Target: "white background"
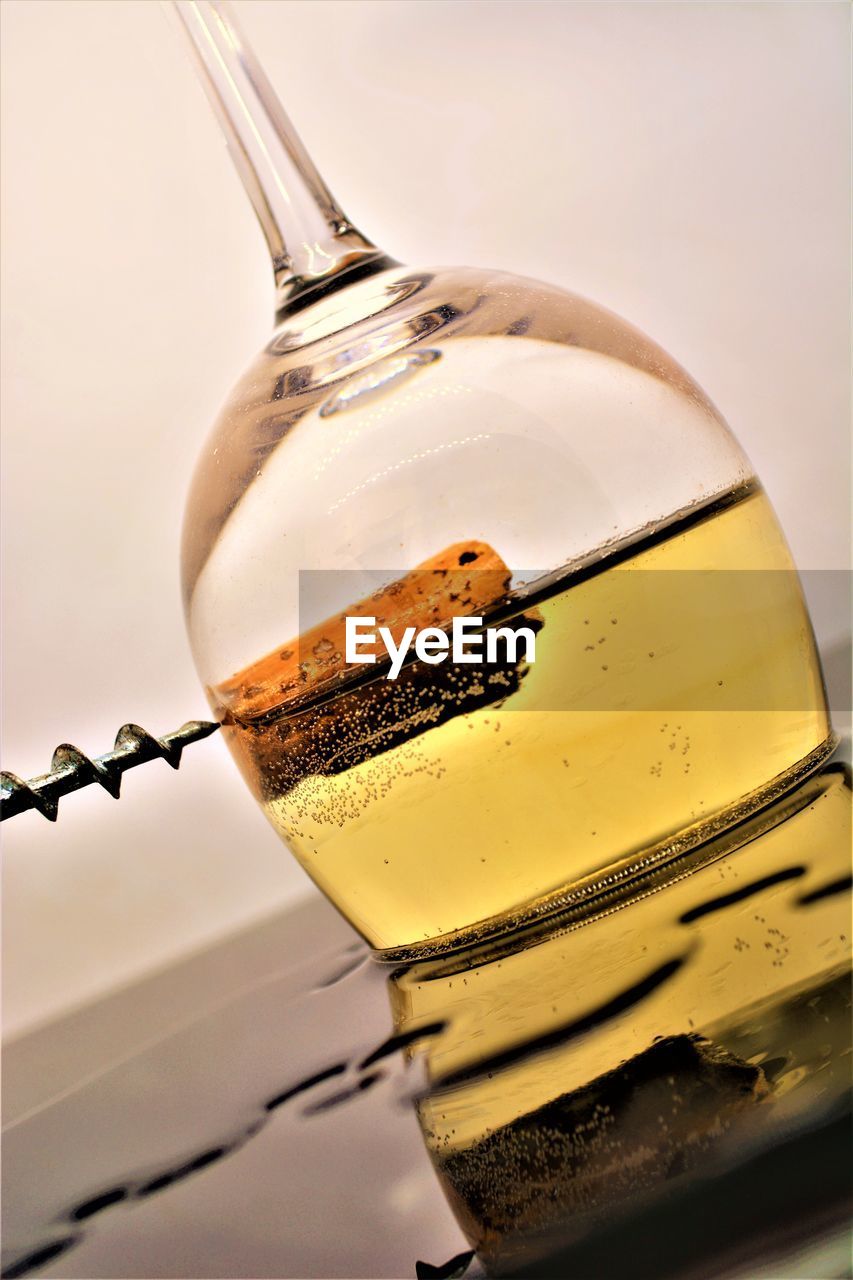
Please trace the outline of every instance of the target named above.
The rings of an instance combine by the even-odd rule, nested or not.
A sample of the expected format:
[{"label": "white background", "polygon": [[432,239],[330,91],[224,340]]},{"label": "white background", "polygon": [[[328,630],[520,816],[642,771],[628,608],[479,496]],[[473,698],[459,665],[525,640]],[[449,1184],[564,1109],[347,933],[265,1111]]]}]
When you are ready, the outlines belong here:
[{"label": "white background", "polygon": [[[849,492],[849,7],[845,4],[580,4],[524,0],[237,0],[237,13],[305,141],[349,216],[395,257],[412,264],[478,263],[549,279],[602,302],[646,330],[693,372],[732,423],[775,502],[801,568],[847,565]],[[25,777],[46,770],[54,744],[69,740],[97,755],[126,719],[160,733],[207,711],[186,646],[176,578],[182,502],[193,461],[228,387],[269,333],[272,290],[262,241],[174,27],[155,0],[7,0],[3,3],[4,765]],[[5,825],[5,1026],[12,1033],[276,910],[311,888],[250,800],[219,740],[191,748],[178,775],[157,762],[127,776],[120,804],[95,788],[65,800],[55,827],[33,813]]]}]

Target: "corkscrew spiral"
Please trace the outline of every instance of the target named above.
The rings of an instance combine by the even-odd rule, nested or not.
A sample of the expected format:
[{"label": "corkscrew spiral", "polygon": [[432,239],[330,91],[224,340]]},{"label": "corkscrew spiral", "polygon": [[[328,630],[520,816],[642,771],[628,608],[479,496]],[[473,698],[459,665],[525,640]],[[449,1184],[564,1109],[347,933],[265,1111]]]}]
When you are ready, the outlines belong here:
[{"label": "corkscrew spiral", "polygon": [[220,726],[215,722],[193,720],[174,731],[157,738],[140,726],[130,723],[123,725],[117,733],[113,750],[93,760],[72,744],[61,744],[54,751],[49,772],[26,781],[9,772],[0,772],[0,822],[34,808],[50,821],[57,821],[59,800],[65,795],[94,783],[100,785],[114,798],[119,799],[122,775],[130,769],[154,759],[162,759],[174,769],[178,769],[184,747],[212,735]]}]

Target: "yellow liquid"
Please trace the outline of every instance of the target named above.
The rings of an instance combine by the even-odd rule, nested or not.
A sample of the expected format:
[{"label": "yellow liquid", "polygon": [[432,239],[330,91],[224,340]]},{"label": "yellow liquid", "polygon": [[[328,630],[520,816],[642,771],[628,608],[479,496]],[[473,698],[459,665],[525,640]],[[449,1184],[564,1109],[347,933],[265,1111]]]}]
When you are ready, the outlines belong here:
[{"label": "yellow liquid", "polygon": [[410,1056],[424,1055],[428,1085],[416,1106],[427,1147],[460,1225],[491,1273],[521,1274],[528,1253],[543,1249],[550,1232],[569,1239],[597,1223],[613,1225],[615,1211],[678,1180],[713,1171],[718,1146],[766,1144],[812,1106],[824,1113],[849,1090],[850,994],[850,783],[840,766],[830,765],[762,813],[690,855],[681,878],[647,885],[646,897],[630,897],[573,927],[540,929],[400,969],[388,983],[396,1030],[410,1038],[421,1027],[441,1028],[412,1045]]},{"label": "yellow liquid", "polygon": [[[511,928],[521,920],[557,909],[612,877],[674,857],[746,815],[804,774],[829,752],[831,733],[811,627],[781,531],[762,491],[749,486],[560,577],[517,601],[517,612],[537,622],[536,661],[528,667],[498,671],[487,689],[472,682],[478,669],[407,664],[399,680],[355,683],[321,704],[246,721],[233,701],[226,730],[232,750],[274,826],[314,880],[375,949],[429,951]],[[244,674],[246,689],[257,689],[250,667]]]}]

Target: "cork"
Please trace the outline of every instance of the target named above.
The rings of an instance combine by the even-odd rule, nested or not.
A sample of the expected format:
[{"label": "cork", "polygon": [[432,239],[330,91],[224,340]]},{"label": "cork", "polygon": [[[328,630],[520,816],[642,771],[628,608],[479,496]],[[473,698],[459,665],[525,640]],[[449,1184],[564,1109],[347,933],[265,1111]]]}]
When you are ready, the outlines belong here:
[{"label": "cork", "polygon": [[387,627],[398,644],[407,628],[447,627],[458,616],[480,616],[507,596],[512,573],[496,551],[484,542],[472,540],[453,544],[398,579],[293,639],[277,647],[258,661],[232,676],[209,694],[215,707],[229,718],[249,722],[289,702],[318,696],[360,668],[345,662],[345,622],[347,617],[375,617],[377,627]]}]

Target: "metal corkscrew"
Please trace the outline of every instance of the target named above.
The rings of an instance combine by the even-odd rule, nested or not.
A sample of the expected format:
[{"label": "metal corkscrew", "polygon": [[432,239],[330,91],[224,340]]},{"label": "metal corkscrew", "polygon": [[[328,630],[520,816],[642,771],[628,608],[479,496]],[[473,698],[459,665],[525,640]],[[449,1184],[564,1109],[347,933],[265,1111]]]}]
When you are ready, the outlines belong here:
[{"label": "metal corkscrew", "polygon": [[138,725],[128,723],[119,728],[112,751],[93,759],[71,744],[61,744],[54,751],[49,772],[26,781],[9,772],[0,772],[0,822],[34,808],[50,821],[57,820],[59,798],[94,783],[100,785],[114,798],[119,798],[122,777],[125,772],[151,760],[162,759],[174,769],[178,769],[184,747],[209,736],[220,727],[218,723],[206,721],[189,721],[176,730],[157,738]]}]

